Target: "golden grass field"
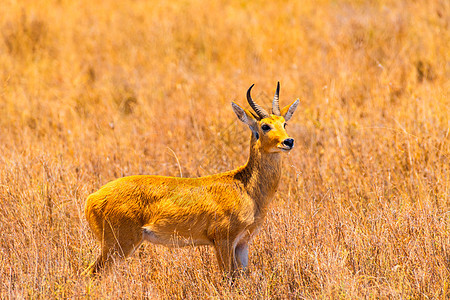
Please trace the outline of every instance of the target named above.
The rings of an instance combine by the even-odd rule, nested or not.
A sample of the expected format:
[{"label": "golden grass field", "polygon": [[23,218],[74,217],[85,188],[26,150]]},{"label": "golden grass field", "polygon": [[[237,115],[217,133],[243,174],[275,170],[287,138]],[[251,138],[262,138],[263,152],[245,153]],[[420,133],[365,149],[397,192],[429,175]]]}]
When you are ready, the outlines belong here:
[{"label": "golden grass field", "polygon": [[[5,0],[0,5],[0,299],[70,298],[231,299],[449,299],[450,289],[450,2],[444,0],[392,1],[207,1],[203,0],[185,1],[19,1]],[[126,175],[143,174],[194,177],[230,170],[246,163],[250,132],[236,117],[231,108],[231,100],[246,106],[245,92],[252,83],[254,100],[269,107],[278,80],[281,84],[280,102],[283,106],[298,98],[302,100],[287,130],[296,141],[296,147],[285,159],[281,185],[264,225],[250,246],[250,272],[231,287],[219,272],[212,249],[205,247],[170,249],[146,243],[134,254],[98,279],[82,278],[80,274],[97,255],[100,247],[88,227],[83,210],[86,197],[107,182]]]}]

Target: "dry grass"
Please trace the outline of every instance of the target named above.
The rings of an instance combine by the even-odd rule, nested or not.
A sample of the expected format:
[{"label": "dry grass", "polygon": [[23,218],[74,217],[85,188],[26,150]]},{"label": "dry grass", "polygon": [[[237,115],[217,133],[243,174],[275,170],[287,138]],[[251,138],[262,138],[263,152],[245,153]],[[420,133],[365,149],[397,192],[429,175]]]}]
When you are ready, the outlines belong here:
[{"label": "dry grass", "polygon": [[[450,298],[450,7],[448,1],[252,1],[16,1],[5,0],[1,5],[0,21],[0,298],[187,298],[261,299],[274,298]],[[281,81],[281,101],[284,105],[298,97],[303,100],[288,129],[298,144],[286,159],[281,187],[264,226],[250,247],[250,274],[231,288],[218,272],[213,252],[208,248],[167,249],[146,244],[134,255],[98,280],[80,278],[80,272],[98,255],[98,246],[83,216],[85,197],[113,178],[134,174],[156,174],[178,176],[199,176],[227,170],[245,164],[250,132],[234,117],[229,101],[244,103],[245,90],[256,82],[254,99],[269,104],[277,79]]]}]

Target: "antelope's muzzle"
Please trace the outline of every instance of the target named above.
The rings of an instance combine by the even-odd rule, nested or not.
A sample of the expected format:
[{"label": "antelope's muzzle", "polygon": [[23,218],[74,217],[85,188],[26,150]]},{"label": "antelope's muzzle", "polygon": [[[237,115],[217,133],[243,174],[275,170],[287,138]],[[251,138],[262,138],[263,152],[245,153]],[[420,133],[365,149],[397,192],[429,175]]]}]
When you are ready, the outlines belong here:
[{"label": "antelope's muzzle", "polygon": [[292,138],[287,138],[289,139],[285,139],[282,144],[284,145],[282,146],[285,146],[290,149],[292,149],[294,145],[294,139]]}]

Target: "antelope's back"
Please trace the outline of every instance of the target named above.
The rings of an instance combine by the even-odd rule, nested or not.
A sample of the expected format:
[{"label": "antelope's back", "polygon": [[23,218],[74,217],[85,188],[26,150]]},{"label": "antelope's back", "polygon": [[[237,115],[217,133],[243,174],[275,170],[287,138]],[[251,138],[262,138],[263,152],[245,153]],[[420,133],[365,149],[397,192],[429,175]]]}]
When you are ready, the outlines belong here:
[{"label": "antelope's back", "polygon": [[254,208],[253,203],[246,193],[242,185],[230,176],[210,176],[199,178],[185,178],[143,175],[136,175],[117,179],[108,183],[92,194],[88,196],[85,208],[86,217],[93,231],[98,235],[103,231],[103,225],[105,221],[114,226],[124,222],[133,222],[140,227],[149,224],[163,224],[167,230],[177,230],[190,227],[196,227],[206,230],[211,226],[216,228],[227,227],[232,223],[247,223],[252,221]]}]

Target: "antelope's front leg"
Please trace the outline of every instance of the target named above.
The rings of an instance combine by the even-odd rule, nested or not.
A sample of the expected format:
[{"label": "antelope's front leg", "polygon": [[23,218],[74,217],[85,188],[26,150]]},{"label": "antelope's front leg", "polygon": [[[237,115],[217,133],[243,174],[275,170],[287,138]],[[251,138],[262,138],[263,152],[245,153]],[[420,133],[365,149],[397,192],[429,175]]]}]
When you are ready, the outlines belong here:
[{"label": "antelope's front leg", "polygon": [[218,241],[214,242],[214,246],[216,251],[216,255],[220,270],[225,273],[229,274],[233,274],[236,269],[237,265],[236,264],[235,251],[233,248],[232,243],[228,240],[221,240],[223,241]]},{"label": "antelope's front leg", "polygon": [[248,263],[248,243],[246,242],[244,242],[237,245],[236,246],[235,251],[235,255],[238,267],[239,268],[243,270],[244,272],[247,271]]}]

